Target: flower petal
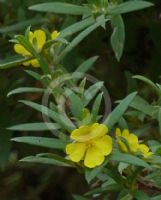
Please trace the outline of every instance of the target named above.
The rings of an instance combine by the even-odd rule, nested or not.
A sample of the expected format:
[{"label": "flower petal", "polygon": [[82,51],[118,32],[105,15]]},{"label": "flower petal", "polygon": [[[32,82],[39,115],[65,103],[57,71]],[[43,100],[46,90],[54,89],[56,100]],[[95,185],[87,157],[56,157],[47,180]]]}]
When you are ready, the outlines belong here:
[{"label": "flower petal", "polygon": [[120,140],[122,139],[117,138],[117,142],[120,150],[123,152],[127,153],[128,151],[128,147],[127,149],[126,143],[125,145],[123,141]]},{"label": "flower petal", "polygon": [[32,66],[36,68],[39,67],[39,63],[37,59],[32,59],[31,62]]},{"label": "flower petal", "polygon": [[122,134],[120,128],[116,128],[116,136],[121,136]]},{"label": "flower petal", "polygon": [[78,162],[82,159],[83,159],[86,149],[86,144],[84,143],[70,143],[72,144],[68,144],[66,147],[66,152],[69,156],[70,160],[72,160],[74,162]]},{"label": "flower petal", "polygon": [[104,162],[105,157],[104,156],[100,150],[100,149],[94,146],[93,146],[89,148],[88,149],[85,156],[84,165],[89,168],[93,168],[100,165]]},{"label": "flower petal", "polygon": [[31,61],[25,61],[27,62],[23,62],[24,67],[25,66],[27,66],[31,65]]},{"label": "flower petal", "polygon": [[106,135],[98,139],[94,140],[94,145],[98,148],[99,148],[103,155],[109,155],[112,151],[112,138],[110,136]]},{"label": "flower petal", "polygon": [[79,128],[74,130],[71,134],[71,139],[81,142],[88,141],[90,138],[89,139],[88,135],[90,131],[90,127],[88,126],[82,126]]},{"label": "flower petal", "polygon": [[136,135],[132,134],[130,134],[130,135],[127,139],[127,140],[129,144],[129,148],[132,153],[136,153],[137,151],[138,146],[139,144],[138,137]]},{"label": "flower petal", "polygon": [[125,129],[124,129],[122,133],[122,138],[123,136],[126,140],[130,135],[129,130]]},{"label": "flower petal", "polygon": [[51,36],[52,40],[53,40],[57,39],[60,34],[61,33],[57,31],[53,31],[51,34]]},{"label": "flower petal", "polygon": [[108,130],[107,126],[103,124],[98,124],[96,123],[91,126],[90,138],[93,139],[101,137],[105,135],[108,131]]},{"label": "flower petal", "polygon": [[137,151],[141,152],[145,158],[146,158],[152,155],[154,153],[150,151],[149,152],[149,147],[148,146],[144,144],[140,144],[138,147]]},{"label": "flower petal", "polygon": [[15,44],[14,47],[15,52],[24,56],[30,56],[31,55],[30,52],[27,51],[23,46],[19,44]]},{"label": "flower petal", "polygon": [[94,123],[92,126],[82,126],[78,129],[76,129],[71,133],[71,137],[72,139],[77,141],[80,142],[84,142],[97,138],[104,136],[108,131],[108,128],[103,124]]},{"label": "flower petal", "polygon": [[32,44],[34,39],[35,38],[37,42],[37,47],[40,51],[41,50],[43,46],[46,41],[46,33],[42,30],[35,30],[32,37]]}]

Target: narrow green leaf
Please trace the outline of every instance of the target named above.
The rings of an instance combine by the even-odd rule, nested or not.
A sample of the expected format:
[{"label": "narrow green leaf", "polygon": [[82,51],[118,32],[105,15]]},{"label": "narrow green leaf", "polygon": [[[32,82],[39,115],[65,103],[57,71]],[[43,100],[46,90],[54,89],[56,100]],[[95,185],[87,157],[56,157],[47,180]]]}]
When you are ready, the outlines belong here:
[{"label": "narrow green leaf", "polygon": [[98,95],[96,98],[92,107],[92,112],[91,113],[92,117],[91,118],[91,122],[94,122],[92,123],[97,122],[99,112],[101,104],[103,93],[101,93],[99,94]]},{"label": "narrow green leaf", "polygon": [[121,16],[122,15],[117,15],[113,16],[111,20],[111,24],[113,29],[113,32],[111,36],[111,44],[116,57],[118,61],[119,61],[122,55],[124,47],[125,37],[125,28],[123,20]]},{"label": "narrow green leaf", "polygon": [[37,123],[30,123],[15,125],[11,127],[7,128],[8,130],[21,131],[44,131],[55,130],[60,129],[60,126],[59,126],[55,123],[39,122]]},{"label": "narrow green leaf", "polygon": [[0,71],[2,69],[6,69],[10,68],[17,67],[23,63],[32,59],[33,58],[25,58],[21,57],[17,58],[14,57],[12,58],[8,61],[5,60],[0,62]]},{"label": "narrow green leaf", "polygon": [[120,4],[116,5],[113,6],[115,7],[113,7],[108,11],[112,14],[121,14],[131,12],[138,10],[139,10],[150,7],[154,5],[153,3],[147,1],[137,0],[131,0],[133,1],[124,2]]},{"label": "narrow green leaf", "polygon": [[161,165],[161,156],[156,155],[152,155],[150,160],[149,161],[150,163],[155,164]]},{"label": "narrow green leaf", "polygon": [[96,188],[86,193],[85,192],[85,196],[89,196],[97,194],[98,195],[99,194],[106,193],[112,191],[116,191],[114,192],[119,191],[122,189],[120,185],[116,184],[110,184],[112,185],[108,185],[108,187],[102,188],[103,187]]},{"label": "narrow green leaf", "polygon": [[36,93],[41,93],[45,92],[45,89],[41,88],[27,87],[20,87],[22,88],[18,88],[11,91],[6,95],[9,96],[10,96],[14,94],[25,93],[31,92]]},{"label": "narrow green leaf", "polygon": [[48,22],[48,19],[46,18],[37,18],[39,19],[35,18],[37,19],[31,19],[16,23],[16,24],[6,26],[2,28],[0,28],[0,33],[4,33],[13,32],[24,29],[29,26],[32,25],[32,26]]},{"label": "narrow green leaf", "polygon": [[27,136],[23,137],[16,137],[11,139],[11,141],[22,143],[38,146],[54,149],[59,149],[64,150],[66,145],[67,144],[63,141],[59,139],[52,138],[40,137],[30,136]]},{"label": "narrow green leaf", "polygon": [[151,198],[146,195],[148,194],[146,194],[142,191],[136,191],[134,192],[133,193],[133,198],[134,196],[136,200],[151,200]]},{"label": "narrow green leaf", "polygon": [[39,81],[41,80],[41,75],[36,72],[29,70],[24,70],[25,72],[34,78]]},{"label": "narrow green leaf", "polygon": [[98,82],[88,88],[85,92],[83,98],[83,103],[86,107],[89,103],[95,96],[103,86],[103,82]]},{"label": "narrow green leaf", "polygon": [[91,68],[98,58],[98,56],[93,56],[95,57],[92,57],[82,63],[75,71],[76,72],[85,73],[86,72]]},{"label": "narrow green leaf", "polygon": [[144,82],[150,86],[156,93],[159,97],[160,95],[160,91],[158,87],[149,79],[143,76],[139,75],[136,75],[132,77],[139,80],[140,80]]},{"label": "narrow green leaf", "polygon": [[31,44],[27,39],[25,36],[21,35],[16,35],[15,37],[18,42],[29,52],[34,56],[35,56],[35,50]]},{"label": "narrow green leaf", "polygon": [[66,163],[53,158],[49,158],[34,156],[30,156],[26,157],[20,160],[22,162],[36,163],[45,164],[54,165],[59,166],[70,167],[70,165]]},{"label": "narrow green leaf", "polygon": [[89,17],[89,18],[83,20],[75,23],[69,26],[60,32],[60,37],[66,37],[71,35],[82,30],[91,25],[95,22],[95,19],[93,17]]},{"label": "narrow green leaf", "polygon": [[75,117],[79,119],[81,119],[81,114],[84,107],[81,100],[78,95],[77,95],[71,90],[67,88],[65,88],[65,94],[67,98],[69,98],[71,105],[71,110],[74,116]]},{"label": "narrow green leaf", "polygon": [[161,106],[158,111],[158,116],[159,128],[159,132],[161,136]]},{"label": "narrow green leaf", "polygon": [[90,13],[90,11],[87,7],[81,6],[76,5],[67,3],[52,2],[50,3],[43,3],[34,5],[29,7],[30,10],[34,10],[44,12],[51,12],[61,14],[65,14],[78,15],[82,15]]},{"label": "narrow green leaf", "polygon": [[127,154],[128,153],[123,153],[116,151],[118,152],[114,151],[116,152],[113,152],[111,156],[110,155],[109,160],[120,162],[123,162],[138,166],[140,166],[146,168],[151,169],[151,166],[145,162],[145,161],[133,155]]},{"label": "narrow green leaf", "polygon": [[82,196],[78,195],[73,195],[74,200],[90,200]]},{"label": "narrow green leaf", "polygon": [[89,183],[100,173],[101,173],[102,170],[105,166],[105,164],[106,166],[108,161],[107,161],[102,165],[93,169],[85,169],[85,177],[87,182]]},{"label": "narrow green leaf", "polygon": [[133,100],[137,93],[138,92],[134,92],[134,93],[129,94],[126,98],[121,101],[121,102],[112,112],[106,119],[104,123],[105,124],[107,125],[110,130],[120,119],[129,106],[130,104]]},{"label": "narrow green leaf", "polygon": [[151,200],[160,200],[161,199],[161,195],[156,195],[158,196],[151,197]]},{"label": "narrow green leaf", "polygon": [[66,118],[62,115],[61,115],[45,106],[29,101],[24,100],[20,100],[22,101],[18,101],[20,102],[30,107],[31,107],[36,110],[49,117],[59,124],[63,126],[61,127],[63,127],[69,131],[73,130],[75,127],[73,123],[67,118]]},{"label": "narrow green leaf", "polygon": [[133,108],[143,113],[152,117],[154,117],[155,110],[153,105],[152,107],[147,101],[144,100],[144,99],[137,95],[134,99],[130,104],[129,107]]},{"label": "narrow green leaf", "polygon": [[72,41],[64,50],[60,55],[57,61],[58,63],[61,59],[62,60],[63,57],[66,56],[67,52],[68,53],[75,47],[86,37],[93,31],[100,26],[102,26],[105,22],[109,20],[110,19],[105,19],[104,16],[100,16],[98,20],[93,24],[84,30],[73,39]]}]

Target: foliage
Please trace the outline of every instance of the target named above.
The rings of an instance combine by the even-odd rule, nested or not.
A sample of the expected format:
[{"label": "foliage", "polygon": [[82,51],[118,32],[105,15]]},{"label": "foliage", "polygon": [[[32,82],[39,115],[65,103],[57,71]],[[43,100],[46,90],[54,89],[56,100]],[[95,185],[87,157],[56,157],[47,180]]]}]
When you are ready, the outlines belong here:
[{"label": "foliage", "polygon": [[[3,99],[8,96],[6,105],[1,109],[4,114],[1,124],[7,128],[1,136],[2,142],[7,141],[2,147],[5,154],[5,161],[9,158],[10,140],[11,133],[15,134],[11,140],[18,143],[27,144],[43,148],[43,152],[39,151],[23,152],[26,157],[20,159],[24,164],[31,163],[47,164],[53,167],[76,169],[84,177],[90,188],[82,195],[73,195],[73,199],[79,200],[92,199],[149,199],[159,199],[161,188],[160,178],[161,156],[160,152],[161,146],[161,110],[160,106],[161,100],[161,84],[153,82],[161,71],[156,69],[155,58],[160,59],[160,49],[157,34],[158,27],[150,18],[148,11],[133,12],[147,8],[152,9],[153,3],[141,0],[127,1],[115,0],[76,1],[45,1],[27,1],[19,2],[18,14],[13,7],[14,13],[9,13],[3,23],[9,25],[0,28],[0,32],[4,38],[4,51],[2,55],[4,59],[0,59],[0,68],[2,74],[11,70],[12,74],[12,80],[1,79],[9,94],[3,94]],[[153,72],[151,79],[130,70],[123,75],[120,68],[119,64],[129,56],[127,65],[131,63],[135,63],[133,55],[130,55],[129,51],[134,53],[137,27],[146,27],[148,19],[152,22],[149,26],[150,32],[153,37],[153,42],[158,50],[158,54],[153,54],[150,62],[145,55],[146,62],[144,66],[151,62],[154,69],[150,68],[146,71],[147,75]],[[102,50],[107,48],[112,57],[108,63],[111,67],[107,67],[104,71],[111,69],[112,75],[99,77],[101,61],[95,53],[106,59]],[[26,98],[15,104],[12,114],[5,113],[6,107],[13,106],[13,99]],[[124,78],[127,82],[126,91],[118,87]],[[1,1],[2,6],[5,12],[9,5],[7,1]],[[31,110],[39,111],[36,121]],[[39,135],[26,136],[30,130]],[[24,70],[23,75],[21,67],[29,66],[29,70]],[[106,45],[101,41],[107,33]],[[30,113],[26,115],[24,105],[28,107]],[[102,80],[108,79],[112,82],[98,81],[98,77]],[[112,103],[117,99],[123,99],[118,101],[118,106]],[[14,69],[20,73],[17,80]],[[3,167],[5,163],[4,158],[0,158]],[[133,22],[133,30],[128,30]],[[22,137],[17,131],[25,133]],[[8,38],[13,45],[7,44]],[[148,17],[147,21],[142,21],[144,17]],[[13,14],[13,20],[8,21]],[[121,74],[117,80],[118,71]],[[142,65],[143,61],[135,64]],[[109,92],[106,90],[107,82]],[[136,14],[141,15],[141,20]],[[15,52],[9,49],[14,48]],[[15,125],[18,121],[21,124]],[[90,75],[94,74],[97,78]],[[6,137],[3,136],[6,131]],[[136,23],[140,20],[139,25]]]}]

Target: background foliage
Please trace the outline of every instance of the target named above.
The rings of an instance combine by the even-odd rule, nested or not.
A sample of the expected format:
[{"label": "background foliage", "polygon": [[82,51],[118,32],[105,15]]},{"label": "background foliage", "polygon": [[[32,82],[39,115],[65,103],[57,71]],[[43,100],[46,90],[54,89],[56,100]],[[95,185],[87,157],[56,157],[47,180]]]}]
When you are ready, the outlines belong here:
[{"label": "background foliage", "polygon": [[[0,199],[7,200],[20,200],[18,199],[30,200],[45,199],[47,194],[49,200],[56,199],[70,200],[72,193],[83,193],[88,190],[88,186],[82,176],[72,170],[63,168],[53,168],[49,166],[37,165],[36,167],[30,164],[26,166],[18,163],[18,159],[25,155],[27,155],[31,152],[43,152],[42,148],[35,147],[24,145],[17,145],[10,142],[10,138],[22,135],[24,136],[30,133],[22,132],[16,132],[7,131],[6,127],[16,124],[18,122],[22,123],[36,121],[42,117],[30,108],[26,108],[23,113],[24,106],[16,101],[19,99],[24,99],[37,100],[41,97],[39,95],[25,94],[6,98],[8,92],[21,85],[28,86],[32,85],[37,87],[38,83],[25,74],[22,67],[18,67],[9,70],[1,71],[0,80],[0,100],[1,104],[0,109],[0,153]],[[146,98],[150,102],[155,95],[146,84],[138,83],[130,78],[134,74],[143,74],[155,82],[160,82],[161,66],[161,30],[160,26],[161,24],[160,11],[161,7],[160,0],[154,0],[155,6],[148,9],[139,11],[132,13],[123,15],[126,29],[126,35],[125,50],[119,63],[116,59],[109,42],[112,29],[109,23],[104,31],[101,27],[94,32],[88,37],[66,57],[64,64],[68,70],[72,71],[84,60],[92,56],[99,55],[99,58],[90,73],[99,79],[104,81],[109,92],[113,102],[124,97],[129,93],[138,89],[140,94]],[[35,4],[45,2],[38,0],[31,0],[27,1],[23,0],[0,0],[0,61],[5,58],[9,57],[13,55],[13,44],[8,42],[15,34],[23,32],[30,23],[35,28],[44,27],[50,30],[61,30],[81,18],[78,17],[57,15],[49,13],[41,13],[28,10],[28,7]],[[135,126],[139,129],[142,125],[141,121],[137,120],[131,119]],[[68,0],[67,2],[72,3],[81,4],[85,1],[76,1]],[[152,134],[155,134],[155,130],[151,130]],[[154,128],[156,122],[153,123]],[[46,136],[49,134],[46,131]],[[40,137],[43,134],[39,133]]]}]

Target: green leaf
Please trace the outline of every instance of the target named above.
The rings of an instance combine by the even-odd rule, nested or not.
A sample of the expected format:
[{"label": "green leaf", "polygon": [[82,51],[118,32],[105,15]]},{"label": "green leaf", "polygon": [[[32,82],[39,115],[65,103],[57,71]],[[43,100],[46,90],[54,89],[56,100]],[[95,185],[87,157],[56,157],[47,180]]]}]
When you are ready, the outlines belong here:
[{"label": "green leaf", "polygon": [[158,87],[149,79],[143,76],[139,75],[136,75],[132,77],[139,80],[140,80],[144,82],[150,86],[153,90],[153,92],[154,90],[159,97],[160,95],[160,91]]},{"label": "green leaf", "polygon": [[0,62],[0,71],[2,69],[6,69],[16,67],[27,61],[31,60],[33,58],[26,58],[20,57],[16,58],[18,57],[12,57],[14,58],[10,58],[7,62],[7,60],[4,60]]},{"label": "green leaf", "polygon": [[92,123],[97,122],[99,112],[101,104],[103,93],[102,93],[98,94],[98,96],[96,98],[92,107],[91,116],[92,114],[91,121],[92,122],[94,122]]},{"label": "green leaf", "polygon": [[32,26],[45,23],[49,21],[48,20],[47,18],[38,18],[34,19],[31,19],[27,20],[11,25],[6,26],[2,28],[0,28],[0,33],[5,33],[12,32],[24,29],[28,26],[32,25]]},{"label": "green leaf", "polygon": [[74,116],[75,117],[79,119],[81,119],[81,114],[84,107],[81,100],[78,95],[77,95],[71,90],[67,88],[65,88],[65,94],[67,98],[69,98],[71,105],[71,110]]},{"label": "green leaf", "polygon": [[90,13],[90,11],[87,7],[75,5],[74,4],[64,3],[52,2],[54,3],[50,2],[52,3],[43,3],[34,5],[29,7],[29,10],[34,10],[44,12],[51,12],[61,14],[65,14],[78,15],[82,15]]},{"label": "green leaf", "polygon": [[60,37],[66,37],[71,35],[82,30],[91,25],[95,22],[95,19],[93,17],[89,17],[89,18],[83,20],[75,23],[69,26],[60,32]]},{"label": "green leaf", "polygon": [[161,107],[159,107],[158,112],[158,116],[159,128],[159,132],[161,136]]},{"label": "green leaf", "polygon": [[134,93],[129,94],[126,98],[121,101],[121,102],[112,112],[106,119],[104,123],[105,124],[107,125],[110,130],[120,119],[129,106],[130,104],[133,100],[137,93],[138,92],[134,92]]},{"label": "green leaf", "polygon": [[115,5],[108,11],[112,14],[121,14],[130,12],[134,11],[139,10],[150,7],[154,5],[153,3],[147,1],[137,0],[133,0],[131,1],[126,2],[116,5]]},{"label": "green leaf", "polygon": [[154,117],[155,110],[153,105],[152,107],[147,101],[144,100],[144,99],[137,95],[134,99],[129,106],[130,107],[135,109],[143,113],[152,117]]},{"label": "green leaf", "polygon": [[34,78],[39,81],[41,80],[41,75],[36,72],[29,70],[24,70],[25,72]]},{"label": "green leaf", "polygon": [[111,36],[111,44],[116,57],[118,61],[119,61],[122,55],[124,47],[125,37],[125,28],[123,20],[121,16],[122,15],[116,15],[112,17],[111,22],[113,30],[113,32]]},{"label": "green leaf", "polygon": [[161,195],[156,195],[158,196],[151,197],[151,200],[160,200],[161,199]]},{"label": "green leaf", "polygon": [[154,153],[157,152],[158,149],[161,148],[161,143],[155,140],[149,140],[148,143],[149,146],[153,153],[154,151]]},{"label": "green leaf", "polygon": [[85,192],[85,196],[89,196],[97,194],[98,195],[99,194],[106,193],[112,191],[116,191],[114,192],[119,191],[121,190],[119,189],[122,189],[120,185],[116,184],[110,184],[112,185],[108,185],[108,187],[102,188],[103,187],[96,188],[86,193]]},{"label": "green leaf", "polygon": [[98,56],[93,56],[95,57],[92,57],[85,61],[77,68],[75,72],[85,73],[86,72],[91,68],[98,58]]},{"label": "green leaf", "polygon": [[143,160],[133,155],[127,154],[128,153],[123,153],[116,151],[118,152],[114,151],[116,152],[113,152],[111,156],[110,155],[108,159],[113,161],[122,162],[128,163],[136,166],[140,166],[146,168],[151,169],[151,166],[148,164]]},{"label": "green leaf", "polygon": [[64,162],[61,160],[57,158],[58,156],[56,158],[50,158],[35,156],[29,156],[27,157],[26,157],[20,160],[22,162],[36,163],[45,164],[54,165],[58,166],[71,167],[71,165],[66,163],[67,162]]},{"label": "green leaf", "polygon": [[31,107],[36,110],[49,117],[66,129],[69,131],[72,131],[75,127],[73,123],[67,118],[66,118],[62,115],[61,115],[45,106],[29,101],[24,100],[20,100],[22,101],[18,101],[20,102],[30,107]]},{"label": "green leaf", "polygon": [[10,96],[14,94],[25,93],[31,92],[36,93],[42,93],[46,91],[45,89],[41,88],[27,87],[20,87],[22,88],[18,88],[11,91],[6,95],[9,96]]},{"label": "green leaf", "polygon": [[55,123],[39,122],[37,123],[29,123],[16,125],[11,127],[7,128],[8,130],[21,131],[43,131],[56,130],[61,128]]},{"label": "green leaf", "polygon": [[103,86],[103,82],[98,82],[88,88],[85,92],[83,98],[83,103],[86,107],[90,102],[95,96],[98,92]]},{"label": "green leaf", "polygon": [[99,16],[101,17],[97,18],[97,21],[93,24],[84,30],[73,39],[72,41],[64,50],[60,55],[57,61],[58,62],[62,60],[62,58],[66,56],[67,54],[68,53],[75,47],[86,37],[93,31],[100,26],[104,25],[105,22],[109,20],[110,19],[105,19],[104,16]]},{"label": "green leaf", "polygon": [[74,200],[90,200],[86,198],[79,195],[73,195]]},{"label": "green leaf", "polygon": [[136,200],[151,200],[151,198],[146,195],[148,194],[146,194],[142,191],[136,191],[134,192],[133,193],[133,198],[134,196]]},{"label": "green leaf", "polygon": [[105,166],[105,164],[106,166],[108,161],[107,161],[102,165],[93,169],[85,169],[85,178],[88,183],[88,184],[100,173],[101,173],[102,170]]},{"label": "green leaf", "polygon": [[23,137],[16,137],[11,139],[11,141],[22,143],[38,146],[54,149],[59,149],[64,150],[66,145],[66,142],[63,141],[59,139],[52,138],[40,137],[30,136],[27,136]]},{"label": "green leaf", "polygon": [[25,36],[21,35],[16,35],[15,37],[16,39],[19,43],[20,44],[29,52],[34,56],[35,56],[35,50],[31,44],[27,39]]},{"label": "green leaf", "polygon": [[149,162],[153,164],[156,164],[161,165],[161,156],[156,155],[152,155],[150,158]]}]

